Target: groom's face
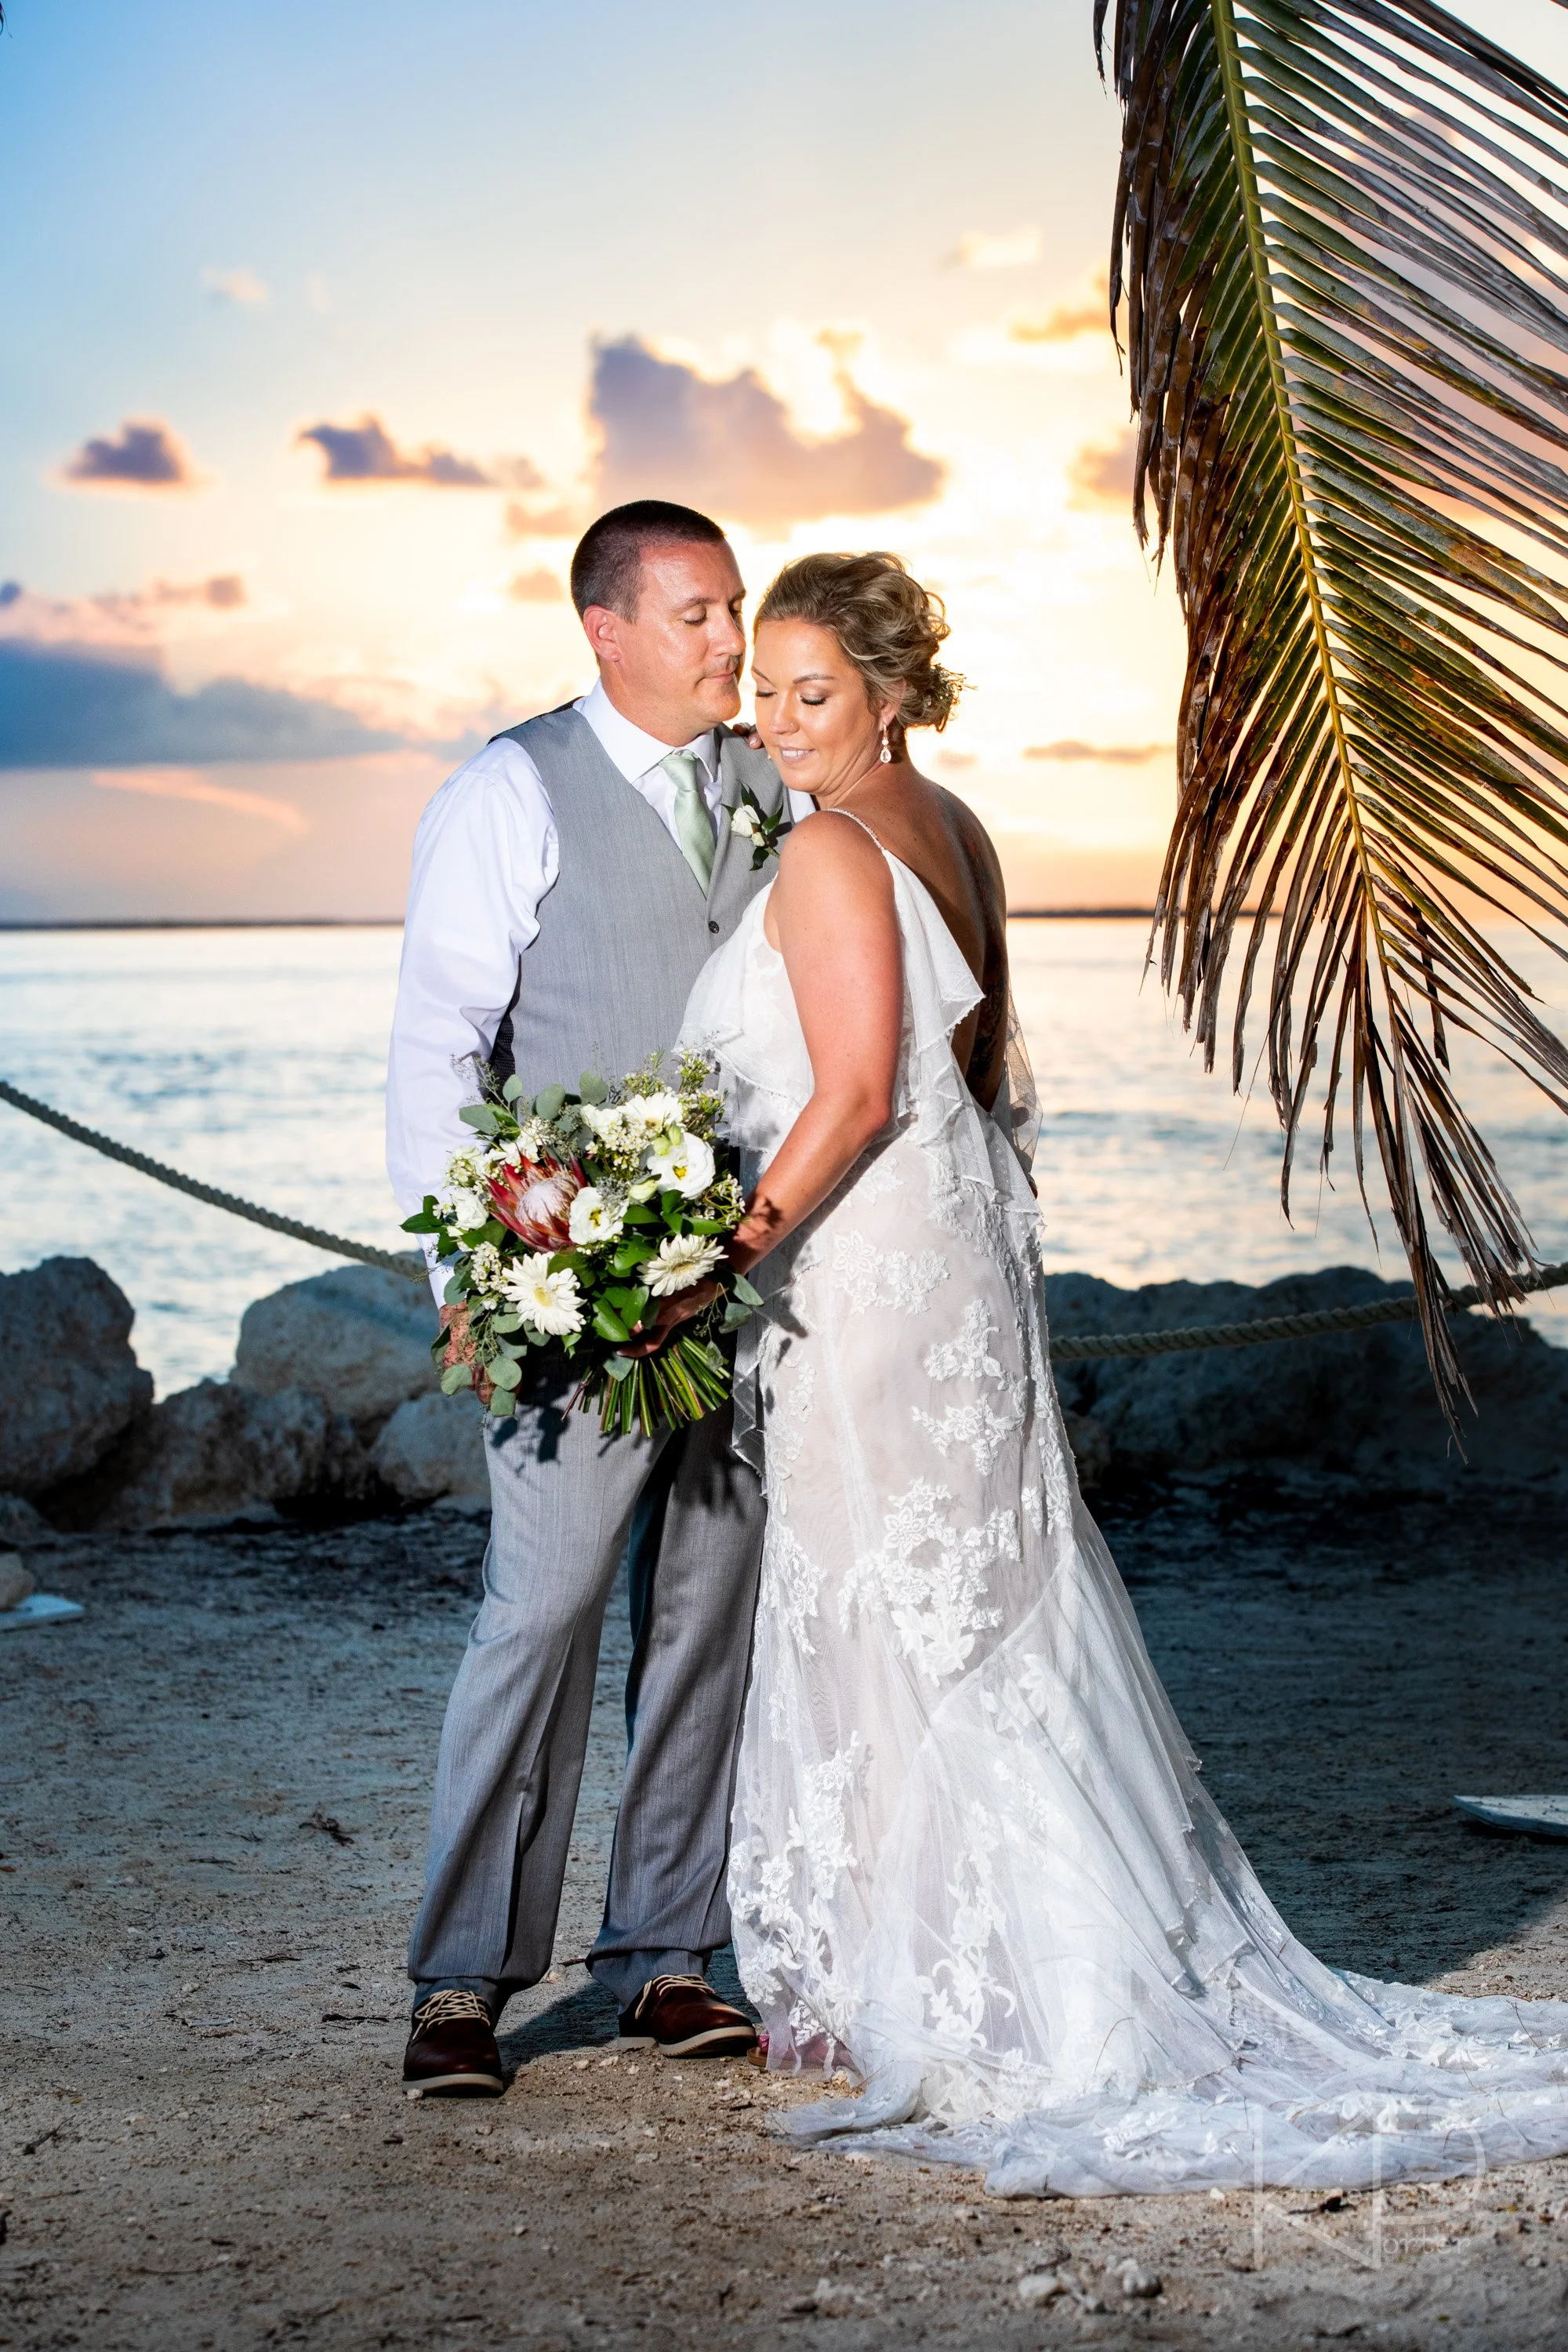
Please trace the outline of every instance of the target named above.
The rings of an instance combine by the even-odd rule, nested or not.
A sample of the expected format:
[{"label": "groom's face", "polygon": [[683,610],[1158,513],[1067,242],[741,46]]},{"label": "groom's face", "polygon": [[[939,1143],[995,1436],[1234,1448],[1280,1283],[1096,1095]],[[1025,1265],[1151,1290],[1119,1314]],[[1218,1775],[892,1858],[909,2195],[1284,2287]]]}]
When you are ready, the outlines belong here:
[{"label": "groom's face", "polygon": [[631,616],[591,606],[583,618],[607,693],[618,710],[658,740],[677,747],[737,714],[741,699],[736,677],[746,648],[742,615],[745,592],[733,554],[727,544],[656,546],[645,551],[637,608]]}]

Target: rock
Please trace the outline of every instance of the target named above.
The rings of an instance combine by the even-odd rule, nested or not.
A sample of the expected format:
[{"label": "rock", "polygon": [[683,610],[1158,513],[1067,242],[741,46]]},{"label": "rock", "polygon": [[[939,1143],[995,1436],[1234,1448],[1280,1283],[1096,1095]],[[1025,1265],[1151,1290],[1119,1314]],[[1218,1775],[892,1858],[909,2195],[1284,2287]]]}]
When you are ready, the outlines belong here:
[{"label": "rock", "polygon": [[23,1550],[36,1549],[51,1544],[56,1540],[55,1531],[40,1513],[29,1503],[15,1494],[0,1494],[0,1548]]},{"label": "rock", "polygon": [[1017,2281],[1017,2293],[1020,2303],[1026,2306],[1034,2306],[1068,2292],[1070,2287],[1069,2280],[1055,2270],[1024,2275]]},{"label": "rock", "polygon": [[1129,2258],[1108,2264],[1108,2273],[1117,2278],[1123,2296],[1130,2299],[1153,2299],[1163,2293],[1163,2283],[1159,2276],[1144,2271],[1135,2260]]},{"label": "rock", "polygon": [[489,1486],[481,1414],[471,1394],[447,1397],[438,1391],[402,1402],[383,1428],[371,1454],[372,1465],[380,1481],[405,1502],[426,1502],[443,1497],[489,1504]]},{"label": "rock", "polygon": [[31,1270],[0,1277],[0,1487],[25,1497],[92,1471],[123,1432],[153,1403],[153,1378],[138,1366],[129,1340],[134,1312],[115,1282],[89,1259],[54,1257]]},{"label": "rock", "polygon": [[242,1318],[232,1382],[260,1396],[275,1396],[289,1389],[300,1389],[348,1417],[368,1440],[402,1402],[438,1390],[438,1374],[428,1351],[439,1322],[428,1286],[385,1269],[350,1264],[289,1286],[252,1303]]},{"label": "rock", "polygon": [[14,1610],[36,1590],[36,1580],[26,1568],[20,1555],[14,1552],[0,1553],[0,1612]]},{"label": "rock", "polygon": [[[1255,1470],[1288,1481],[1293,1473],[1330,1474],[1363,1488],[1451,1490],[1466,1481],[1554,1478],[1563,1465],[1562,1433],[1568,1417],[1568,1351],[1551,1347],[1527,1324],[1506,1326],[1476,1312],[1455,1318],[1456,1346],[1478,1410],[1461,1414],[1462,1455],[1453,1444],[1436,1402],[1417,1325],[1402,1322],[1310,1339],[1058,1365],[1058,1384],[1070,1427],[1097,1423],[1105,1453],[1098,1484],[1116,1486]],[[1408,1296],[1408,1286],[1387,1284],[1359,1269],[1338,1268],[1264,1285],[1165,1283],[1127,1291],[1081,1274],[1057,1275],[1047,1282],[1053,1336],[1078,1331],[1150,1329],[1244,1320]]]},{"label": "rock", "polygon": [[233,1384],[208,1380],[161,1402],[105,1470],[96,1491],[84,1496],[86,1523],[100,1528],[136,1528],[219,1524],[240,1517],[268,1517],[304,1503],[355,1498],[369,1486],[367,1465],[349,1420],[298,1388],[262,1397]]}]

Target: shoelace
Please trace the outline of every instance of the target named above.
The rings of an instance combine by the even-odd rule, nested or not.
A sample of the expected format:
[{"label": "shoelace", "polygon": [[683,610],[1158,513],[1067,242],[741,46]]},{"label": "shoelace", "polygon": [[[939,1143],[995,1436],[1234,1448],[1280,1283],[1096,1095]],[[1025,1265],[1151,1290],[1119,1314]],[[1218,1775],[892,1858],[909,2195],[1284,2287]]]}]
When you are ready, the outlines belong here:
[{"label": "shoelace", "polygon": [[462,2021],[476,2021],[489,2026],[491,2021],[488,2007],[480,1997],[466,1990],[447,1989],[432,1996],[416,2010],[414,2019],[416,2029],[423,2030],[437,2025]]},{"label": "shoelace", "polygon": [[634,2014],[640,2012],[646,2004],[656,2000],[666,1990],[678,1987],[692,1987],[711,1995],[711,1990],[704,1977],[691,1973],[670,1973],[657,1976],[647,1983],[638,1996]]}]

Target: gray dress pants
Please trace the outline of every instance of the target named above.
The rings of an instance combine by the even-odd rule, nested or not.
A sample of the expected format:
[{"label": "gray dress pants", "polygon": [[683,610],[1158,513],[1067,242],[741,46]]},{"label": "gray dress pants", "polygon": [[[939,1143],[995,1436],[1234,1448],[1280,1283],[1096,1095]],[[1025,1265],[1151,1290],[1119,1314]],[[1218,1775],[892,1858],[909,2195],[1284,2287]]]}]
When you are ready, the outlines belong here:
[{"label": "gray dress pants", "polygon": [[510,1992],[538,1981],[549,1967],[585,1748],[604,1612],[623,1555],[628,1561],[635,1653],[626,1692],[628,1757],[611,1860],[605,1912],[589,1965],[623,2006],[657,1973],[700,1970],[731,1932],[725,1886],[730,1822],[765,1512],[756,1475],[732,1454],[728,1408],[681,1432],[647,1439],[602,1436],[595,1412],[564,1412],[570,1381],[521,1400],[514,1423],[486,1425],[494,1518],[484,1566],[484,1597],[448,1704],[439,1749],[425,1898],[410,1940],[409,1972],[420,1987],[458,1984],[484,1993],[497,2011]]}]

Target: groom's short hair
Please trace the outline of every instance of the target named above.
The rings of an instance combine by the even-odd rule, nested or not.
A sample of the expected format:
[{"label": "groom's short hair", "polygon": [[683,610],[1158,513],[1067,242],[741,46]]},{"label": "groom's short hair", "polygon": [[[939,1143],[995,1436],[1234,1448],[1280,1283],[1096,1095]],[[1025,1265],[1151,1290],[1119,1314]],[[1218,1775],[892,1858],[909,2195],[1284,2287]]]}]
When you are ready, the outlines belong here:
[{"label": "groom's short hair", "polygon": [[642,581],[644,556],[648,548],[659,545],[725,545],[727,534],[710,519],[683,505],[650,499],[631,502],[609,510],[592,523],[574,551],[570,578],[572,598],[580,617],[591,606],[605,607],[629,620],[635,619]]}]

